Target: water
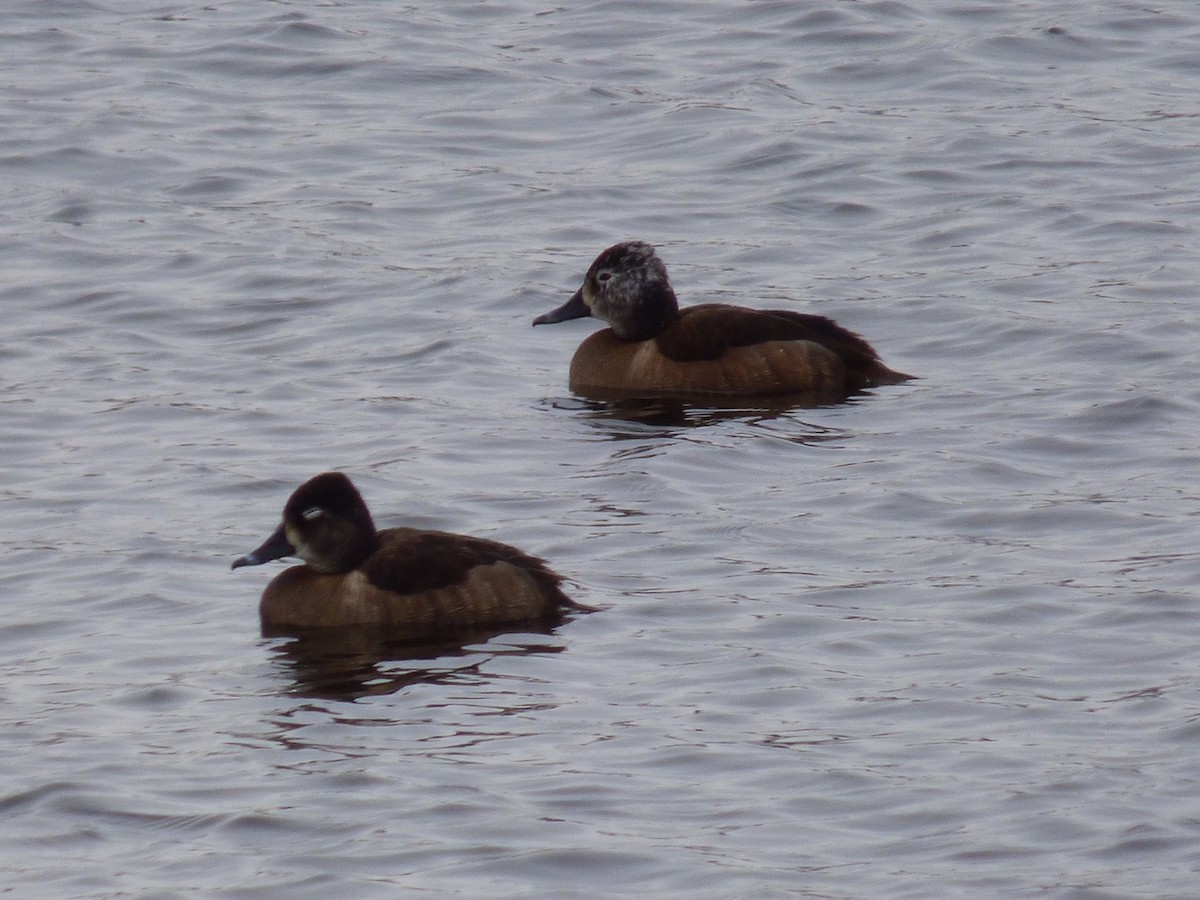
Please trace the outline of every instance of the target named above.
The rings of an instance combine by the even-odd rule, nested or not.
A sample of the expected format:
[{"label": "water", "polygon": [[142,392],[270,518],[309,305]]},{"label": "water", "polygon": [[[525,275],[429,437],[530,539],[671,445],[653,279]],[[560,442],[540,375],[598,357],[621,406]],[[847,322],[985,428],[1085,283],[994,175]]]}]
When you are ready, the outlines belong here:
[{"label": "water", "polygon": [[[1200,867],[1197,488],[1200,393],[1195,376],[1200,15],[1189,5],[1033,3],[473,4],[10,4],[4,23],[0,201],[0,420],[3,574],[0,866],[4,886],[19,896],[438,896],[1191,897]],[[352,474],[382,525],[406,523],[500,538],[551,560],[581,601],[601,608],[544,633],[494,633],[402,653],[370,646],[312,646],[259,637],[255,601],[274,569],[228,572],[228,564],[267,535],[293,487],[329,467]],[[627,237],[657,243],[682,301],[780,305],[834,316],[920,380],[819,409],[665,410],[651,416],[582,403],[565,390],[569,356],[595,323],[528,326],[572,292],[596,252]]]}]

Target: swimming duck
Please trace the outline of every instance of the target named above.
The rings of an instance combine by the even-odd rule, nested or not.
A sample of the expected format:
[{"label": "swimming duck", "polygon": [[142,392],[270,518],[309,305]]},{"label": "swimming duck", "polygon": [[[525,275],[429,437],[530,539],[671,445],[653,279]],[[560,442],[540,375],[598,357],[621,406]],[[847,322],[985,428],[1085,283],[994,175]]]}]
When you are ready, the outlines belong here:
[{"label": "swimming duck", "polygon": [[504,544],[482,538],[402,527],[377,531],[364,500],[349,478],[340,472],[324,472],[301,485],[286,502],[281,525],[259,548],[233,562],[232,568],[261,564],[286,556],[298,556],[306,563],[283,571],[268,584],[259,603],[263,629],[278,629],[362,625],[440,627],[447,628],[558,617],[563,608],[580,608],[560,590],[561,578],[542,561]]},{"label": "swimming duck", "polygon": [[636,241],[617,244],[603,251],[590,266],[580,289],[562,306],[533,320],[534,325],[554,323],[591,315],[609,323],[610,327],[588,336],[577,349],[570,366],[569,387],[576,393],[597,395],[637,393],[735,395],[810,394],[824,396],[845,395],[867,387],[904,381],[913,377],[887,368],[867,341],[822,316],[786,310],[758,310],[722,304],[704,304],[680,309],[665,266],[650,244]]}]

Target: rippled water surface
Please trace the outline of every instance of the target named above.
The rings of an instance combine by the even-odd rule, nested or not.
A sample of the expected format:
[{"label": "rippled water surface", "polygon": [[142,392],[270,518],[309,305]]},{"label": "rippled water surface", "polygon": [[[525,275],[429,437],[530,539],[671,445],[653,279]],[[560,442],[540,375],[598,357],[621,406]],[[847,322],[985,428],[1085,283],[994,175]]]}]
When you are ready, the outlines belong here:
[{"label": "rippled water surface", "polygon": [[[1189,897],[1200,877],[1199,389],[1196,369],[1200,146],[1200,11],[1192,3],[823,2],[515,3],[11,3],[5,12],[0,144],[0,540],[2,544],[0,882],[19,896],[438,896]],[[331,467],[351,473],[382,525],[412,524],[496,537],[548,558],[595,611],[541,632],[496,631],[408,648],[260,637],[256,597],[278,566],[228,571],[273,528],[290,490]],[[567,363],[593,321],[530,329],[530,319],[565,300],[597,251],[626,237],[657,243],[682,300],[779,306],[834,316],[919,380],[817,408],[636,408],[588,403],[566,391]]]}]

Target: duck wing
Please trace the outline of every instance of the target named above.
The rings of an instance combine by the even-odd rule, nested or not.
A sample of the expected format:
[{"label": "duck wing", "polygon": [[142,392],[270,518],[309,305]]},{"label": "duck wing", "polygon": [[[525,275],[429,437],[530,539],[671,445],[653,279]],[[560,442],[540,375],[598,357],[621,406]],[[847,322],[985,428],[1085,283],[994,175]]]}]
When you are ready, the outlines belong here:
[{"label": "duck wing", "polygon": [[506,563],[523,571],[550,596],[569,602],[559,589],[562,578],[547,567],[544,561],[505,544],[487,539],[443,532],[393,527],[379,532],[380,549],[359,567],[372,584],[383,590],[403,594],[412,594],[461,585],[477,568]]},{"label": "duck wing", "polygon": [[784,310],[759,310],[721,304],[704,304],[683,309],[675,321],[654,338],[663,355],[677,362],[686,362],[718,359],[729,349],[775,341],[809,341],[825,346],[851,365],[868,365],[878,361],[878,354],[865,340],[826,317]]}]

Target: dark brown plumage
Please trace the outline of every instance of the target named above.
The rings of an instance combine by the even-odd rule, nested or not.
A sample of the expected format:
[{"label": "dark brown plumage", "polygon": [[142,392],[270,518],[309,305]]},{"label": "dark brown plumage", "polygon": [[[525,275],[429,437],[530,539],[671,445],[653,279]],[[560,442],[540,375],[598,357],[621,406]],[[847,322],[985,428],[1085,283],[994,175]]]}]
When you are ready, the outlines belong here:
[{"label": "dark brown plumage", "polygon": [[535,325],[592,315],[609,322],[611,326],[584,339],[572,361],[569,380],[571,389],[582,394],[631,393],[746,395],[799,394],[842,396],[867,387],[903,381],[913,377],[887,368],[867,341],[825,317],[784,310],[758,310],[722,304],[703,304],[680,310],[664,266],[651,246],[638,241],[611,246],[593,262],[580,289],[561,307],[534,320]]},{"label": "dark brown plumage", "polygon": [[286,569],[269,583],[260,600],[260,615],[264,629],[295,629],[352,625],[419,626],[423,629],[460,627],[559,617],[565,609],[580,608],[561,591],[561,578],[541,560],[500,542],[443,532],[394,527],[377,532],[361,495],[344,474],[327,472],[308,481],[294,492],[286,505],[282,524],[261,547],[234,562],[233,567],[256,565],[288,555],[299,555],[307,564]]}]

